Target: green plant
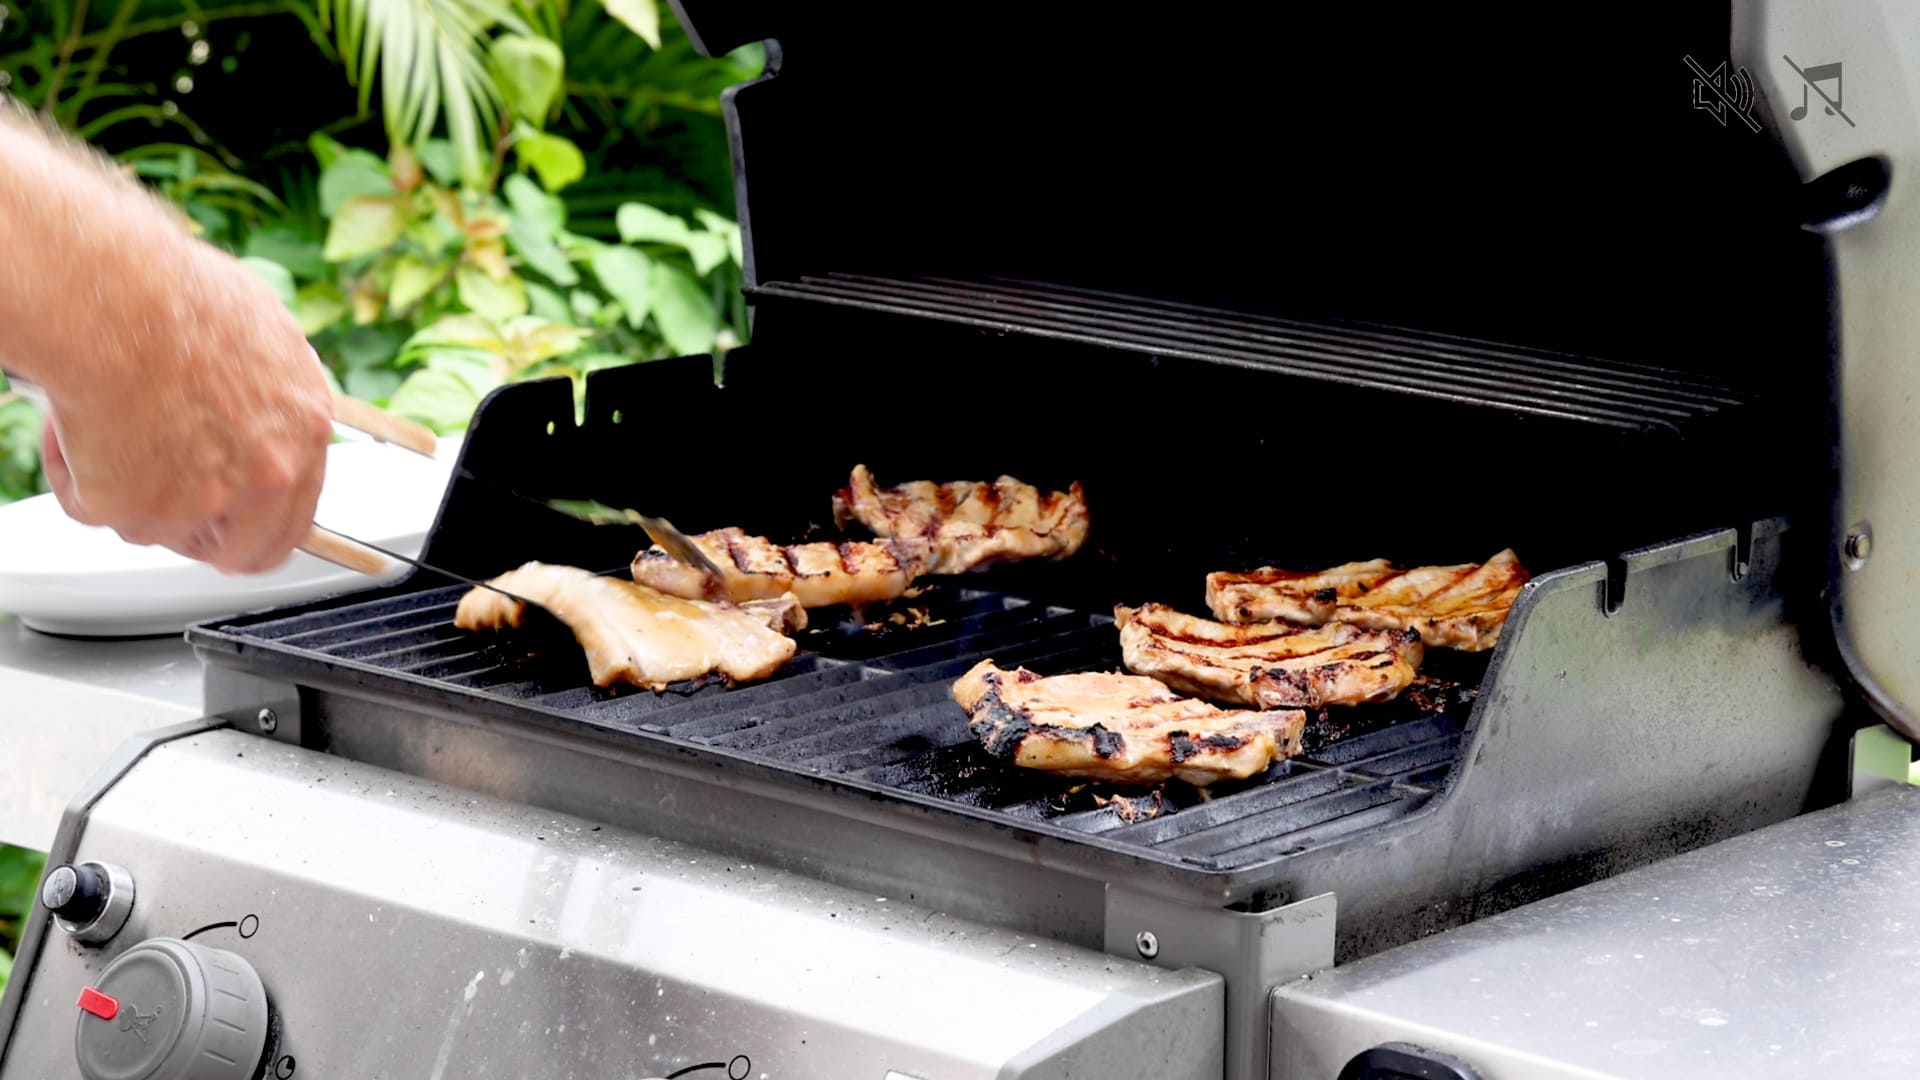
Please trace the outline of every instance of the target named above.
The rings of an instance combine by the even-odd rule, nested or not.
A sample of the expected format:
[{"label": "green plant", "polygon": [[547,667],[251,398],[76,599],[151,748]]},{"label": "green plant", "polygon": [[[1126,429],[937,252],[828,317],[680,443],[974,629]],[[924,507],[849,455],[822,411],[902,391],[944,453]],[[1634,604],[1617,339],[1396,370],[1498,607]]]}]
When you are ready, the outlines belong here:
[{"label": "green plant", "polygon": [[[0,87],[101,147],[179,207],[191,230],[247,260],[292,306],[342,389],[450,432],[463,426],[480,396],[500,382],[728,348],[746,337],[739,233],[732,221],[730,166],[718,95],[762,69],[759,45],[717,59],[698,56],[671,13],[653,0],[49,0],[21,5],[0,0]],[[40,420],[30,406],[0,390],[0,503],[45,489],[38,462]],[[282,104],[256,122],[217,89],[243,78]],[[337,103],[313,84],[314,63],[339,76]],[[309,58],[289,64],[288,48],[311,49]]]},{"label": "green plant", "polygon": [[17,949],[23,924],[32,907],[45,864],[45,853],[9,845],[0,845],[0,988],[4,988],[11,971],[13,954]]},{"label": "green plant", "polygon": [[[511,131],[519,154],[553,191],[585,174],[585,158],[575,143],[546,131],[572,90],[567,79],[570,56],[585,60],[592,52],[567,50],[597,31],[613,30],[614,40],[595,34],[594,44],[642,46],[656,54],[664,44],[658,0],[476,0],[317,0],[321,23],[333,32],[349,80],[358,88],[361,112],[369,108],[378,67],[385,130],[390,143],[420,147],[443,125],[461,185],[486,190],[498,184],[503,138]],[[624,96],[645,83],[617,75],[594,88]],[[614,21],[596,18],[603,11]]]},{"label": "green plant", "polygon": [[38,410],[18,395],[5,389],[4,377],[0,377],[0,503],[28,497],[46,489],[40,468],[41,420]]},{"label": "green plant", "polygon": [[289,224],[254,232],[245,250],[254,265],[280,289],[346,392],[448,432],[463,428],[481,397],[504,381],[557,374],[579,377],[599,367],[723,349],[745,337],[744,321],[728,325],[728,299],[739,290],[741,256],[739,231],[732,221],[704,209],[689,220],[636,201],[619,207],[617,243],[570,232],[565,203],[522,172],[508,176],[498,193],[462,189],[449,146],[430,140],[417,154],[402,145],[385,159],[316,135],[312,149],[321,166],[318,187],[324,233]]}]

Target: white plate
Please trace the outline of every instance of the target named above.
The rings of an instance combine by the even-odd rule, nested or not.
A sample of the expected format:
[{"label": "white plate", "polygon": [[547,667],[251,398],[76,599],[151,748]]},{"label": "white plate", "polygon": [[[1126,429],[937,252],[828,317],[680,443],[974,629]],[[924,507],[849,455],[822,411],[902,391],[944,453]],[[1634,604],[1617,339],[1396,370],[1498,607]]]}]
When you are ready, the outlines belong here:
[{"label": "white plate", "polygon": [[[128,545],[110,530],[80,525],[67,517],[50,494],[0,506],[0,611],[16,615],[25,625],[44,632],[85,637],[145,636],[180,633],[190,622],[298,602],[371,587],[397,579],[410,569],[402,563],[380,579],[358,574],[298,551],[277,569],[261,575],[227,575],[162,548]],[[438,457],[432,461],[404,449],[369,441],[337,442],[330,447],[327,475],[314,520],[323,526],[409,557],[417,556],[440,505],[459,448],[457,439],[440,439]]]}]

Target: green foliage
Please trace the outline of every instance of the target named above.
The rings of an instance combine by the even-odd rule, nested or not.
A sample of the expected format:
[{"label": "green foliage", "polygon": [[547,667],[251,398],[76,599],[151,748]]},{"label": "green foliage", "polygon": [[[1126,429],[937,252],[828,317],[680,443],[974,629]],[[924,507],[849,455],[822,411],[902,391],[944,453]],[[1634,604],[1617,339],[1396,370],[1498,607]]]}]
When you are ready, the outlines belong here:
[{"label": "green foliage", "polygon": [[495,27],[506,31],[501,41],[530,38],[533,33],[512,6],[499,0],[318,0],[321,21],[333,31],[348,79],[359,88],[362,111],[368,106],[377,69],[383,92],[383,114],[389,139],[401,144],[423,143],[444,119],[462,180],[473,185],[485,184],[489,165],[488,152],[497,136],[501,111],[510,105],[496,69],[490,70],[487,57]]},{"label": "green foliage", "polygon": [[[452,433],[464,427],[479,399],[506,380],[591,371],[676,354],[723,350],[745,339],[741,237],[733,221],[720,91],[758,74],[765,60],[758,45],[714,60],[697,55],[666,5],[651,0],[52,0],[9,5],[0,25],[0,89],[103,148],[180,209],[183,227],[243,258],[283,297],[344,391]],[[271,39],[335,71],[342,110],[235,153],[219,137],[253,132],[201,121],[220,112],[193,80],[239,64],[254,26],[300,28]],[[0,385],[0,503],[45,490],[38,463],[40,416]],[[312,82],[287,75],[281,101],[316,101]],[[286,56],[244,54],[251,71],[286,67]],[[275,109],[271,126],[305,113]]]},{"label": "green foliage", "polygon": [[45,489],[39,466],[39,453],[41,440],[41,419],[37,409],[25,401],[0,389],[0,503],[34,495]]},{"label": "green foliage", "polygon": [[508,176],[497,193],[445,186],[397,154],[386,162],[318,135],[312,141],[325,225],[317,268],[291,233],[275,234],[292,306],[346,390],[447,433],[463,428],[478,400],[506,380],[560,374],[582,379],[592,367],[710,351],[744,337],[745,326],[727,326],[721,297],[739,287],[739,231],[732,221],[708,210],[692,221],[636,201],[619,207],[620,241],[604,241],[571,232],[566,203],[520,172]]},{"label": "green foliage", "polygon": [[8,845],[0,845],[0,988],[4,988],[11,969],[11,956],[17,947],[21,930],[35,900],[37,888],[45,866],[45,853]]}]

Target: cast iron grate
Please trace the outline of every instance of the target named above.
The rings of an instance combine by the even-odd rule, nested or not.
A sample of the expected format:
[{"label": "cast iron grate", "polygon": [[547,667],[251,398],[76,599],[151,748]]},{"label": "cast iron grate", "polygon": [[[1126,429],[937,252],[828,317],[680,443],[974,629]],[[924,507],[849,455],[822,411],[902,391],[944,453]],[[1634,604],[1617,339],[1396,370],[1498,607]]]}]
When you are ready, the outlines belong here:
[{"label": "cast iron grate", "polygon": [[238,655],[243,665],[323,689],[347,684],[420,696],[472,712],[587,725],[641,741],[665,738],[683,750],[803,775],[849,790],[903,799],[1105,846],[1109,850],[1203,872],[1233,872],[1274,861],[1411,812],[1439,793],[1458,757],[1464,727],[1486,660],[1431,650],[1421,681],[1392,703],[1322,712],[1312,719],[1302,754],[1251,780],[1218,784],[1203,792],[1178,781],[1145,790],[1043,776],[994,761],[978,748],[949,692],[951,681],[983,658],[1045,674],[1119,668],[1118,639],[1111,618],[992,590],[942,583],[905,608],[897,605],[862,624],[816,612],[796,660],[768,681],[729,688],[717,683],[678,685],[660,693],[592,687],[578,649],[562,629],[529,627],[503,634],[470,634],[452,627],[453,611],[465,585],[341,599],[198,626],[190,634],[201,649]]}]

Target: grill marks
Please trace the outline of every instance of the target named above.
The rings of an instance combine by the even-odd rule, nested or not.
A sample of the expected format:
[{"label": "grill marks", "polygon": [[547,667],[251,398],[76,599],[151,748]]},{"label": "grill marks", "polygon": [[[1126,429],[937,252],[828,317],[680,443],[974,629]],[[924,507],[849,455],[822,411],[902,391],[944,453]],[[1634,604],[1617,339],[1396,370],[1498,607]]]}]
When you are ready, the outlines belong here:
[{"label": "grill marks", "polygon": [[1374,630],[1413,630],[1427,646],[1472,651],[1486,651],[1496,646],[1511,606],[1530,577],[1510,548],[1483,563],[1398,569],[1384,560],[1345,564],[1322,571],[1301,573],[1266,566],[1247,572],[1217,572],[1206,575],[1206,597],[1209,608],[1223,623],[1250,624],[1279,619],[1312,627],[1336,621]]},{"label": "grill marks", "polygon": [[1102,672],[1082,672],[1044,677],[1021,667],[1009,672],[984,659],[953,685],[953,697],[967,715],[969,728],[989,755],[1009,765],[1067,776],[1141,784],[1177,778],[1197,786],[1262,774],[1274,760],[1297,753],[1306,718],[1300,710],[1261,712],[1222,710],[1202,701],[1181,697],[1157,680],[1142,676]]},{"label": "grill marks", "polygon": [[1161,604],[1149,603],[1137,608],[1115,607],[1124,664],[1133,673],[1155,677],[1173,689],[1220,703],[1264,709],[1358,704],[1390,700],[1413,681],[1424,655],[1420,636],[1413,631],[1372,630],[1341,623],[1308,630],[1277,621],[1236,627],[1190,616]]},{"label": "grill marks", "polygon": [[1304,626],[1317,626],[1329,621],[1338,602],[1361,597],[1374,585],[1399,573],[1385,559],[1349,563],[1318,572],[1296,572],[1267,566],[1245,572],[1214,572],[1206,576],[1206,598],[1209,607],[1222,622],[1251,624],[1280,620]]},{"label": "grill marks", "polygon": [[[805,608],[879,603],[901,597],[930,561],[928,545],[914,541],[828,542],[782,545],[729,526],[690,538],[723,570],[722,595],[733,602],[777,598],[790,593]],[[656,545],[637,554],[630,567],[634,580],[673,595],[696,599],[705,597],[708,583],[700,571],[679,561]]]},{"label": "grill marks", "polygon": [[915,481],[888,488],[880,487],[864,464],[854,468],[848,487],[834,494],[834,517],[841,529],[856,521],[879,537],[924,543],[929,554],[925,573],[958,574],[979,570],[998,563],[1031,559],[1061,560],[1079,551],[1090,525],[1084,493],[1076,480],[1067,492],[1045,492],[1005,474],[991,483],[964,481],[945,482]]}]

